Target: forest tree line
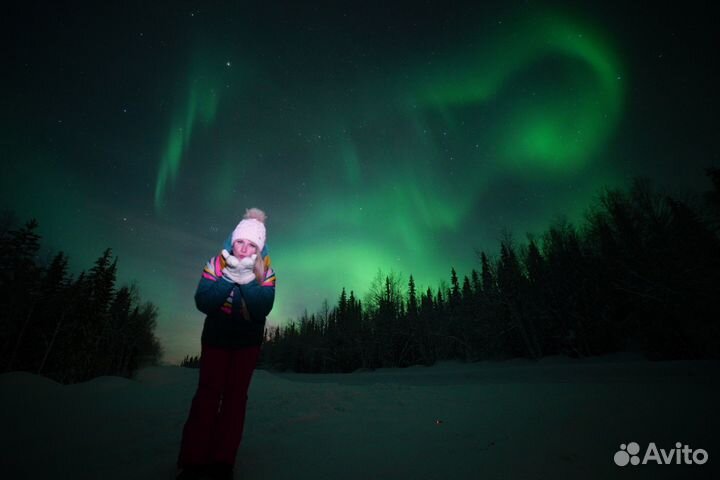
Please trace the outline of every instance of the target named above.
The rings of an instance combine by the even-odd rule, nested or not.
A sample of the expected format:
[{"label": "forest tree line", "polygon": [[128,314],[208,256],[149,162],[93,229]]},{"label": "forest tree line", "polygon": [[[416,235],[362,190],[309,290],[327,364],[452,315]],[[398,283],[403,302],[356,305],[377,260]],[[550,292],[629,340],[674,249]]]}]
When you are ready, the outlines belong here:
[{"label": "forest tree line", "polygon": [[[267,329],[261,362],[268,367],[301,372],[344,372],[382,367],[400,367],[452,359],[466,361],[523,357],[534,359],[559,354],[580,357],[623,351],[640,352],[653,359],[716,358],[720,357],[720,169],[707,170],[713,188],[694,204],[655,191],[647,181],[636,180],[629,189],[606,189],[589,208],[580,226],[560,219],[539,235],[518,243],[507,233],[501,241],[497,257],[477,251],[479,266],[461,279],[452,268],[448,284],[418,292],[411,274],[406,283],[398,274],[378,274],[363,302],[343,288],[334,307],[326,305],[321,312],[304,316],[286,326]],[[186,357],[187,365],[197,366],[198,357]]]},{"label": "forest tree line", "polygon": [[43,375],[62,383],[80,382],[102,375],[131,376],[142,365],[157,364],[162,354],[162,348],[154,333],[158,313],[156,306],[149,302],[141,302],[136,285],[116,287],[117,258],[113,259],[111,250],[107,249],[95,262],[92,268],[74,277],[68,274],[68,257],[60,251],[46,265],[39,261],[40,237],[37,232],[38,224],[34,219],[16,229],[14,216],[6,211],[0,224],[0,371],[22,370]]}]

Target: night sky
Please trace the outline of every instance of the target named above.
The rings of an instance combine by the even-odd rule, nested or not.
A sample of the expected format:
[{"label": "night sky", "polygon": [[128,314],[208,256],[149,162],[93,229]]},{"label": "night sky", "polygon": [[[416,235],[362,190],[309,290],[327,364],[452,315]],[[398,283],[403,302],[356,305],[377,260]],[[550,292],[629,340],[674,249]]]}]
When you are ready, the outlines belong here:
[{"label": "night sky", "polygon": [[193,295],[204,263],[219,250],[247,207],[260,207],[268,214],[268,245],[278,280],[275,307],[268,322],[282,324],[306,310],[316,312],[326,297],[333,304],[343,286],[363,297],[378,269],[414,276],[421,291],[448,280],[451,266],[464,276],[478,266],[476,248],[496,255],[504,228],[522,242],[527,232],[541,233],[559,214],[577,222],[602,186],[626,186],[634,176],[648,177],[660,188],[683,195],[710,189],[703,168],[719,165],[717,72],[718,18],[705,3],[686,2],[662,9],[603,2],[581,6],[576,2],[256,2],[160,2],[25,3],[3,13],[3,49],[0,208],[14,211],[20,221],[38,218],[45,257],[63,249],[70,257],[72,272],[88,269],[108,246],[118,258],[120,284],[136,280],[143,299],[160,306],[158,333],[170,363],[199,352],[203,315],[195,309]]}]

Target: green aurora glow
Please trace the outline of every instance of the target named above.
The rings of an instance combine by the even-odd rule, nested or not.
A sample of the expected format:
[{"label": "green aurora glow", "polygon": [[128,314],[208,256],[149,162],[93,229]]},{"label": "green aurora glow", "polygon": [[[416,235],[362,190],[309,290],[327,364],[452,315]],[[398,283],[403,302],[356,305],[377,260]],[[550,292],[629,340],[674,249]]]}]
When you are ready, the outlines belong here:
[{"label": "green aurora glow", "polygon": [[165,203],[168,187],[173,185],[178,175],[183,158],[187,151],[197,124],[202,124],[205,128],[209,128],[215,119],[221,96],[229,76],[227,72],[232,65],[228,65],[228,61],[217,55],[217,48],[207,47],[195,56],[194,64],[188,79],[187,86],[186,100],[178,105],[177,111],[171,120],[166,146],[161,156],[158,169],[154,198],[155,211],[160,214]]},{"label": "green aurora glow", "polygon": [[[378,270],[414,276],[419,291],[448,281],[451,266],[461,277],[477,267],[476,248],[495,256],[503,230],[510,230],[517,241],[544,230],[559,214],[577,222],[602,186],[621,186],[636,174],[689,185],[698,178],[717,148],[707,75],[695,70],[697,60],[672,50],[676,37],[637,6],[619,20],[599,6],[592,10],[505,4],[390,3],[386,5],[307,7],[225,6],[207,10],[152,4],[144,10],[106,10],[100,3],[68,16],[53,5],[32,36],[23,32],[12,48],[20,62],[7,70],[14,94],[6,103],[2,148],[7,162],[0,180],[0,200],[21,219],[38,218],[47,249],[65,250],[75,272],[88,267],[109,246],[118,256],[120,283],[136,280],[144,298],[160,306],[158,333],[172,361],[197,352],[202,319],[192,300],[203,263],[217,252],[246,207],[257,206],[268,212],[268,246],[278,274],[277,301],[269,322],[281,324],[305,311],[315,312],[326,298],[332,305],[343,286],[363,298]],[[693,29],[686,37],[704,39],[703,29]],[[676,12],[661,17],[672,23]],[[114,19],[99,25],[94,18]]]}]

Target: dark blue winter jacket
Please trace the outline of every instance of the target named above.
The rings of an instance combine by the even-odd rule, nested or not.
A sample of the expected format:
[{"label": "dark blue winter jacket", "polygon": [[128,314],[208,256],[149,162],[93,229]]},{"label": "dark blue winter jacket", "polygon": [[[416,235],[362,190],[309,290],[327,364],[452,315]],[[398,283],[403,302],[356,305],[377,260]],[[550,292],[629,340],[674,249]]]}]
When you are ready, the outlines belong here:
[{"label": "dark blue winter jacket", "polygon": [[[264,255],[266,275],[262,283],[256,280],[244,285],[239,285],[225,279],[221,274],[226,262],[221,254],[208,261],[203,271],[195,296],[196,307],[207,315],[204,325],[201,339],[202,343],[214,347],[233,349],[260,345],[263,340],[266,317],[273,307],[275,292],[275,273],[271,266],[269,255]],[[268,252],[264,248],[263,253]]]}]

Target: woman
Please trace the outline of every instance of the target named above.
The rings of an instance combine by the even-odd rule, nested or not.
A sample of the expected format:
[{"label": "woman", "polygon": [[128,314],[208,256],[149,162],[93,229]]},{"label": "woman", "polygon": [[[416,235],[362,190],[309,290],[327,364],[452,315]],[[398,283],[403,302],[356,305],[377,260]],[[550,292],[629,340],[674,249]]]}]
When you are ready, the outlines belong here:
[{"label": "woman", "polygon": [[261,210],[254,208],[248,210],[225,244],[225,249],[206,264],[195,295],[196,307],[207,315],[202,332],[199,382],[183,432],[178,464],[181,470],[177,479],[232,479],[236,454],[242,437],[248,389],[253,371],[256,365],[264,335],[265,320],[273,305],[275,292],[275,278],[265,246],[266,234],[265,224],[266,216]]}]

